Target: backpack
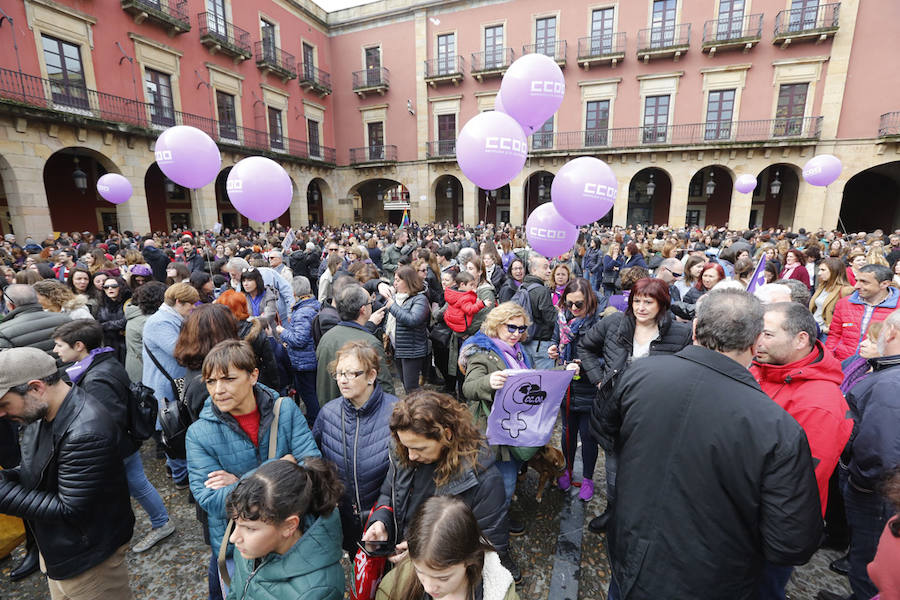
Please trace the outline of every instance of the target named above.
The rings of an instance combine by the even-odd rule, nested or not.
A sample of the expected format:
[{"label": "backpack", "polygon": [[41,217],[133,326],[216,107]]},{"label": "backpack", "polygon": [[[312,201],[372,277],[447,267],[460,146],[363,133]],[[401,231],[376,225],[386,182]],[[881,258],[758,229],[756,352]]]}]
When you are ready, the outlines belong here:
[{"label": "backpack", "polygon": [[127,428],[129,436],[137,442],[142,442],[150,438],[155,431],[158,412],[158,403],[155,397],[154,390],[140,382],[135,382],[130,385],[127,412]]},{"label": "backpack", "polygon": [[522,306],[527,314],[531,317],[532,322],[528,327],[527,332],[529,339],[531,339],[536,328],[536,324],[534,321],[530,295],[529,292],[533,289],[540,287],[540,285],[535,283],[525,284],[519,286],[510,300]]}]

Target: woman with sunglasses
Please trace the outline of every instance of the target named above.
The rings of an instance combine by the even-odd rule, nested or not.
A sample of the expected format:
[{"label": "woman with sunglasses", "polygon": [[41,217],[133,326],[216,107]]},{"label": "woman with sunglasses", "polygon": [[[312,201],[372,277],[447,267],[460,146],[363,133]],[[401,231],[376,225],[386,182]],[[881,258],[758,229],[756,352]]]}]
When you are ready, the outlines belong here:
[{"label": "woman with sunglasses", "polygon": [[103,328],[104,346],[112,347],[115,351],[116,358],[123,364],[125,363],[125,330],[127,322],[125,311],[126,302],[131,299],[131,291],[122,277],[110,277],[103,282],[102,287],[104,295],[98,310],[96,318]]},{"label": "woman with sunglasses", "polygon": [[676,353],[692,343],[692,329],[689,323],[674,322],[669,311],[671,302],[668,285],[660,279],[646,277],[639,280],[632,286],[625,313],[617,312],[602,319],[579,338],[577,352],[588,380],[600,390],[593,407],[592,432],[596,440],[606,450],[607,507],[605,512],[591,521],[588,528],[597,533],[605,532],[609,516],[609,509],[615,498],[616,457],[613,451],[614,433],[598,430],[599,418],[611,412],[610,400],[614,394],[614,388],[622,373],[634,361],[647,356]]}]

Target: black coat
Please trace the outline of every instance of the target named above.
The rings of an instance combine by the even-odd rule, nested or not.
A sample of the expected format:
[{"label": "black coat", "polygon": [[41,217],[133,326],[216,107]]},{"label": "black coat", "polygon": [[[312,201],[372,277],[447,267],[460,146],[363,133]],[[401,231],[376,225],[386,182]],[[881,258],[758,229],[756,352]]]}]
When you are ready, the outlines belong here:
[{"label": "black coat", "polygon": [[50,353],[53,349],[54,343],[52,335],[55,328],[71,320],[69,314],[44,311],[40,305],[36,304],[16,308],[7,314],[0,325],[0,350],[19,347],[34,347]]},{"label": "black coat", "polygon": [[170,261],[167,255],[161,250],[155,247],[149,246],[142,249],[142,255],[147,263],[151,268],[154,279],[161,282],[165,282],[167,278],[166,271],[168,265]]},{"label": "black coat", "polygon": [[251,332],[253,321],[244,321],[238,324],[238,334],[241,339],[244,339],[250,343],[256,355],[259,369],[259,373],[258,382],[275,390],[280,390],[279,374],[275,356],[267,335],[263,328],[255,336],[247,337]]},{"label": "black coat", "polygon": [[101,402],[119,427],[121,436],[119,445],[122,458],[129,456],[140,448],[140,443],[135,441],[127,434],[128,428],[128,405],[130,401],[130,379],[122,363],[118,361],[114,353],[107,352],[96,355],[86,371],[82,375],[76,385],[97,400]]},{"label": "black coat", "polygon": [[64,400],[55,418],[48,424],[42,418],[27,426],[22,439],[22,462],[19,468],[0,472],[0,512],[28,520],[34,534],[49,577],[58,580],[70,579],[102,563],[131,539],[135,520],[132,510],[124,467],[118,446],[119,428],[102,404],[78,388],[72,388]]},{"label": "black coat", "polygon": [[111,302],[108,298],[104,298],[101,302],[96,317],[96,321],[102,326],[103,332],[103,341],[104,345],[111,347],[115,350],[115,356],[120,362],[124,363],[126,350],[125,343],[125,329],[127,322],[125,315],[125,298],[120,302]]},{"label": "black coat", "polygon": [[529,340],[549,341],[553,334],[556,323],[556,317],[557,311],[552,302],[551,291],[538,276],[526,275],[522,285],[536,284],[528,292],[530,298],[532,311],[531,318],[535,325],[534,334],[530,336]]},{"label": "black coat", "polygon": [[614,394],[623,411],[618,446],[617,497],[610,516],[609,543],[613,575],[624,598],[630,599],[699,598],[757,599],[761,571],[765,561],[780,565],[800,565],[811,557],[819,545],[822,526],[821,509],[809,446],[801,426],[785,411],[764,394],[748,370],[725,355],[699,346],[690,346],[675,355],[646,358],[636,362],[622,377]]}]

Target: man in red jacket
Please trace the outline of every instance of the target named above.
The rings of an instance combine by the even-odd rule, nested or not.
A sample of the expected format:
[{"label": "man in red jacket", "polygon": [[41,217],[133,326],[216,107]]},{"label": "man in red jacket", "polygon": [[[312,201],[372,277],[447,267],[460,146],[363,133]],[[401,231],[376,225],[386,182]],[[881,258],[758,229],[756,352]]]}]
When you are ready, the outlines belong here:
[{"label": "man in red jacket", "polygon": [[855,284],[855,292],[837,302],[826,342],[826,348],[832,351],[837,359],[841,361],[857,353],[860,344],[866,333],[870,323],[882,321],[897,308],[900,294],[896,288],[890,287],[893,275],[890,268],[882,265],[868,264],[861,268]]},{"label": "man in red jacket", "polygon": [[[792,301],[766,305],[763,332],[758,341],[751,371],[765,393],[793,417],[806,433],[813,460],[823,514],[827,505],[828,483],[852,431],[853,421],[847,417],[848,408],[839,387],[843,377],[840,364],[828,350],[816,340],[817,330],[816,322],[808,309]],[[784,598],[784,587],[790,578],[791,568],[768,564],[766,568],[760,598]]]}]

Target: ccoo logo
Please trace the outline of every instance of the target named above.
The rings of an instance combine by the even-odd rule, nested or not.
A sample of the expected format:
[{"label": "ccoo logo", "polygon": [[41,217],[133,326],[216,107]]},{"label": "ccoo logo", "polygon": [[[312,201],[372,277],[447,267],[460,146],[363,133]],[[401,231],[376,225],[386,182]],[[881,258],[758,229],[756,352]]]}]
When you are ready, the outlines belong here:
[{"label": "ccoo logo", "polygon": [[564,82],[535,80],[531,82],[530,93],[533,96],[563,96],[565,89]]},{"label": "ccoo logo", "polygon": [[490,153],[516,155],[527,155],[527,144],[521,140],[513,138],[506,137],[490,136],[485,139],[485,151]]},{"label": "ccoo logo", "polygon": [[242,191],[242,180],[238,179],[229,179],[226,183],[226,192],[237,191]]},{"label": "ccoo logo", "polygon": [[171,162],[173,159],[172,151],[168,150],[155,150],[155,157],[157,162]]},{"label": "ccoo logo", "polygon": [[806,177],[818,174],[822,172],[821,167],[817,166],[812,166],[807,169],[803,170],[802,175]]},{"label": "ccoo logo", "polygon": [[540,239],[551,240],[564,240],[568,237],[566,230],[555,230],[539,227],[531,227],[529,230],[529,235]]},{"label": "ccoo logo", "polygon": [[585,183],[583,193],[586,196],[590,196],[596,198],[605,198],[613,200],[616,198],[617,193],[617,189],[603,184],[593,183]]},{"label": "ccoo logo", "polygon": [[99,192],[106,192],[110,191],[110,187],[106,185],[99,184],[98,183],[97,188]]}]

